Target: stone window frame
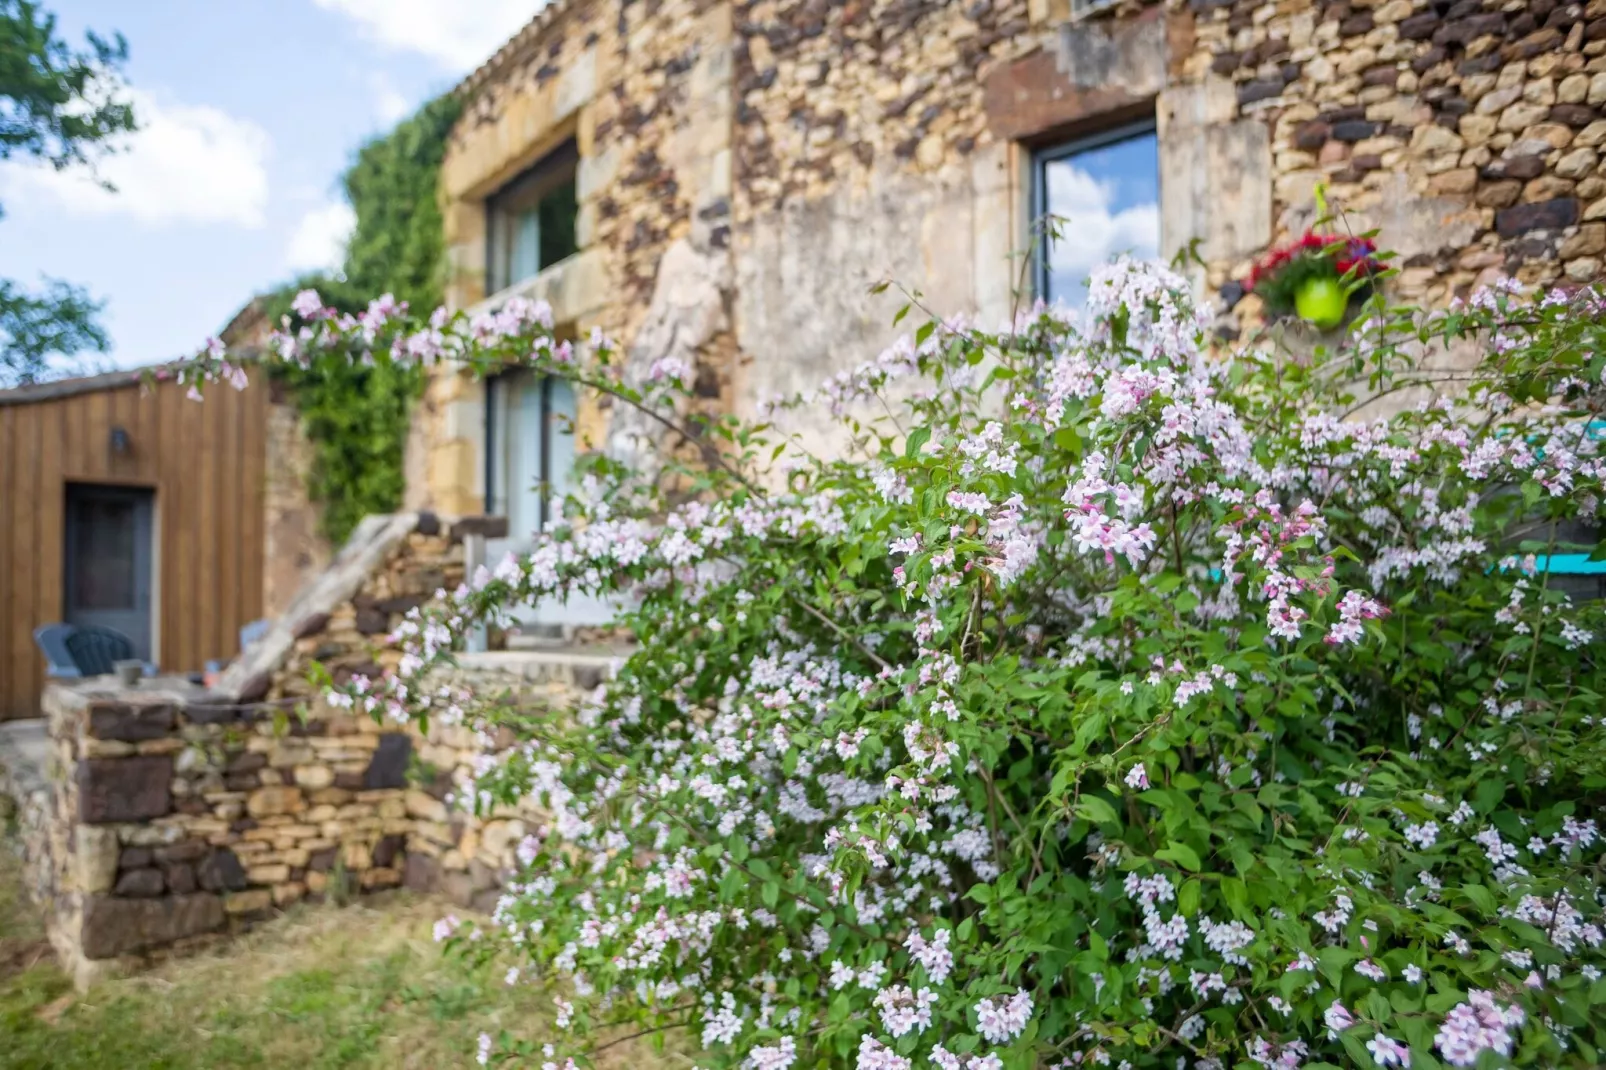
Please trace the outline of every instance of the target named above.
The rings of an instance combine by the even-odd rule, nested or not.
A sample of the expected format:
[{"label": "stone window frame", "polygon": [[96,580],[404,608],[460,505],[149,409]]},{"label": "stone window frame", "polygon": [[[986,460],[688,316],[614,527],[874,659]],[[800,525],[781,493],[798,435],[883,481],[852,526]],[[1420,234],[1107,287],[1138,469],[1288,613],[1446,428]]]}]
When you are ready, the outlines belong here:
[{"label": "stone window frame", "polygon": [[[1046,170],[1050,163],[1146,135],[1154,137],[1158,157],[1159,127],[1158,102],[1152,99],[1145,108],[1126,107],[1111,112],[1092,123],[1078,122],[1071,132],[1061,132],[1035,138],[1022,143],[1026,165],[1027,238],[1032,259],[1031,274],[1031,292],[1034,297],[1047,297],[1048,261],[1046,236],[1039,227],[1048,212]],[[1163,204],[1163,168],[1158,168],[1157,191]]]},{"label": "stone window frame", "polygon": [[576,195],[573,247],[566,256],[550,263],[539,263],[535,276],[516,279],[504,278],[498,261],[505,258],[509,252],[497,238],[506,224],[506,202],[533,188],[549,186],[539,197],[545,197],[566,183],[577,190],[582,159],[577,138],[571,133],[535,159],[531,164],[483,198],[482,207],[485,217],[485,287],[487,300],[516,288],[557,264],[572,257],[583,249],[579,223],[579,203]]}]

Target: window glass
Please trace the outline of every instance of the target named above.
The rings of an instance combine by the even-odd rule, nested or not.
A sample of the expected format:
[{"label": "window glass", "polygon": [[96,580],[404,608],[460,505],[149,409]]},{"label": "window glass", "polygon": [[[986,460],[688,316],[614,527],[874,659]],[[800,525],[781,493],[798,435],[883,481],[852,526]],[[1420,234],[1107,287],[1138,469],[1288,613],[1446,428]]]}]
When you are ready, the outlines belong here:
[{"label": "window glass", "polygon": [[574,143],[568,141],[487,200],[488,256],[488,292],[494,294],[525,280],[577,251],[575,237],[577,206],[575,183],[578,156]]},{"label": "window glass", "polygon": [[1151,125],[1053,147],[1038,154],[1034,171],[1036,217],[1057,216],[1058,240],[1043,239],[1039,247],[1038,293],[1046,299],[1079,308],[1086,298],[1086,280],[1092,269],[1122,253],[1149,261],[1159,257],[1159,185],[1157,136]]}]

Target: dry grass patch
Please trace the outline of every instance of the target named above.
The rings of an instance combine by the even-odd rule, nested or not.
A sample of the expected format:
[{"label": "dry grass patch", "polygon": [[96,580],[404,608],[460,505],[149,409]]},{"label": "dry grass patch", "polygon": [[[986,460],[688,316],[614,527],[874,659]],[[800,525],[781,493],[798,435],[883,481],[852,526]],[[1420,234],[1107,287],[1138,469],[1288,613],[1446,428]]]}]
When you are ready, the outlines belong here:
[{"label": "dry grass patch", "polygon": [[[212,952],[168,963],[142,976],[103,983],[79,997],[41,943],[36,911],[20,896],[15,858],[0,840],[0,1068],[7,1070],[231,1070],[235,1068],[371,1068],[432,1070],[473,1065],[476,1037],[503,1028],[540,1040],[552,1009],[551,997],[539,988],[505,986],[502,966],[481,967],[441,955],[429,931],[444,909],[439,903],[401,894],[343,906],[302,907]],[[603,1066],[685,1070],[691,1060],[657,1053],[635,1041],[607,1051]]]}]

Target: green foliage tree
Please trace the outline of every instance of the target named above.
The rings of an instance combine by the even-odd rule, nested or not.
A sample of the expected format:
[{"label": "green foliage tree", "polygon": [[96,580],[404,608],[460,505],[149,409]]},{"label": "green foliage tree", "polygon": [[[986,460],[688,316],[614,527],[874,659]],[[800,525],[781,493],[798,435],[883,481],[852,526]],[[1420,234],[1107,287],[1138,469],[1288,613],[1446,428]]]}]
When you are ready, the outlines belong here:
[{"label": "green foliage tree", "polygon": [[[17,156],[43,161],[56,170],[89,165],[120,136],[136,129],[132,107],[115,96],[128,46],[120,34],[109,40],[93,32],[86,33],[86,50],[75,50],[56,33],[56,18],[31,0],[0,0],[0,163]],[[45,372],[51,355],[71,356],[87,350],[104,352],[108,339],[94,319],[101,306],[81,289],[61,281],[47,280],[41,292],[31,292],[11,280],[0,279],[0,385],[31,382]]]},{"label": "green foliage tree", "polygon": [[[363,145],[342,181],[357,219],[340,273],[306,275],[272,295],[267,308],[272,319],[288,315],[296,292],[314,288],[328,306],[354,316],[387,292],[416,310],[436,307],[442,299],[443,223],[435,193],[446,139],[462,105],[449,94],[433,100],[390,132]],[[387,363],[339,366],[325,362],[312,368],[281,364],[274,370],[291,386],[316,451],[309,492],[323,507],[323,531],[333,542],[341,542],[363,516],[397,509],[404,489],[403,456],[413,404],[424,382],[418,367]]]}]

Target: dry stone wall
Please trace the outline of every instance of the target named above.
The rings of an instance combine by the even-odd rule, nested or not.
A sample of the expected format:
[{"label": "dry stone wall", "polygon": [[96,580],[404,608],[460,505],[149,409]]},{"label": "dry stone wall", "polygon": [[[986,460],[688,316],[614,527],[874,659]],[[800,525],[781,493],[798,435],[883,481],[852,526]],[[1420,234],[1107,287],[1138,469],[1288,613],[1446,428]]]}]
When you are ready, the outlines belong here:
[{"label": "dry stone wall", "polygon": [[[32,763],[0,760],[0,788],[19,799],[30,882],[49,911],[52,942],[77,977],[86,982],[109,965],[139,961],[208,942],[302,899],[407,887],[487,910],[516,862],[516,846],[541,818],[532,807],[475,814],[469,785],[485,756],[515,743],[511,734],[489,739],[459,726],[433,724],[428,734],[329,706],[313,679],[314,661],[337,680],[384,672],[398,659],[383,641],[410,609],[464,581],[464,541],[505,532],[505,521],[483,518],[449,520],[425,513],[367,519],[327,572],[311,581],[264,637],[209,691],[178,680],[155,680],[124,688],[108,677],[51,685],[43,696],[47,735]],[[609,670],[603,654],[468,655],[448,682],[524,706],[532,716],[561,716]],[[21,753],[9,740],[0,739],[1,760]]]},{"label": "dry stone wall", "polygon": [[351,717],[304,723],[275,716],[272,707],[233,705],[179,683],[123,689],[104,678],[73,685],[51,685],[42,700],[52,749],[50,894],[53,942],[79,974],[91,963],[168,949],[236,927],[306,896],[326,892],[332,880],[349,881],[350,892],[398,886],[400,859],[410,827],[404,800],[410,739]]}]

